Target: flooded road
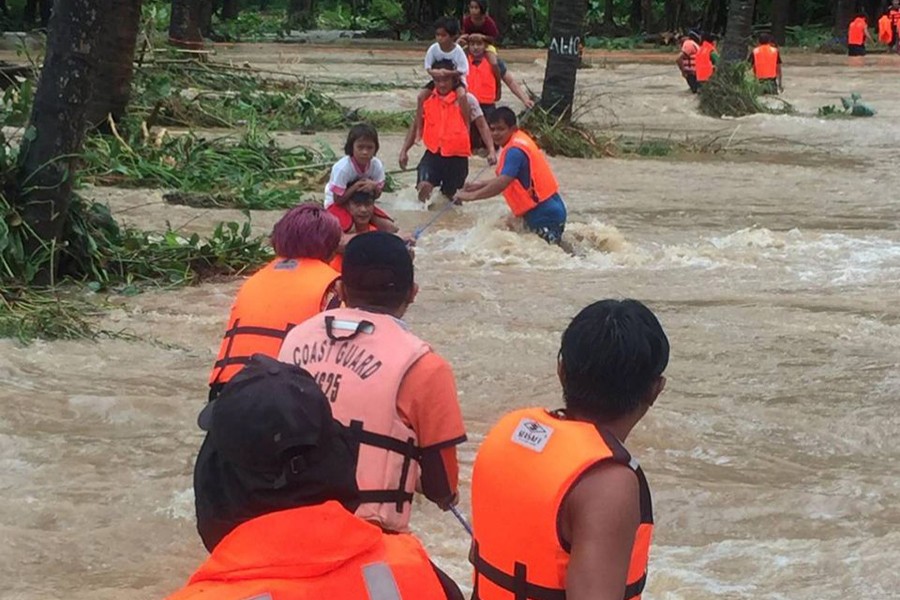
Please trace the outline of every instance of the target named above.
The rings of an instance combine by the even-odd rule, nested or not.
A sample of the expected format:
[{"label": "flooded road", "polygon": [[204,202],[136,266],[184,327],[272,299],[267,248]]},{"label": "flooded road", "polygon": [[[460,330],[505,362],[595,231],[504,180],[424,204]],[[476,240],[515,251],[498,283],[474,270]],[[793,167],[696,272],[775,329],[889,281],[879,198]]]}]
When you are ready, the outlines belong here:
[{"label": "flooded road", "polygon": [[[466,483],[480,439],[501,414],[518,406],[562,404],[554,367],[561,331],[580,307],[603,297],[634,297],[647,303],[659,316],[673,347],[668,387],[627,444],[643,465],[654,494],[657,525],[646,598],[671,600],[762,598],[799,600],[842,599],[862,592],[877,598],[898,596],[900,533],[900,414],[900,263],[895,146],[900,137],[900,58],[883,56],[851,70],[843,57],[798,57],[785,63],[786,97],[801,115],[719,120],[698,116],[668,55],[635,63],[591,55],[596,67],[578,73],[587,117],[620,132],[647,132],[679,138],[718,134],[730,151],[713,155],[687,153],[663,159],[552,160],[570,210],[568,237],[578,249],[578,258],[499,226],[505,210],[500,199],[455,208],[422,235],[415,264],[422,291],[407,317],[413,329],[454,365],[470,440],[461,450]],[[109,299],[115,305],[102,326],[136,337],[86,342],[38,342],[24,348],[9,340],[0,340],[0,488],[5,505],[0,512],[0,598],[155,599],[178,587],[206,555],[193,527],[192,464],[201,439],[194,420],[206,397],[205,383],[239,280]],[[184,231],[207,231],[218,220],[240,219],[238,212],[164,205],[158,192],[94,190],[123,220],[149,228],[184,225]],[[413,524],[436,561],[465,585],[469,580],[466,534],[453,517],[419,501]],[[381,50],[372,53],[344,51],[327,75],[348,78],[364,63],[370,80],[416,82],[419,53]],[[220,50],[219,57],[324,78],[316,47],[258,46]],[[809,116],[854,90],[880,111],[873,119],[828,121]],[[345,103],[375,108],[412,108],[414,88],[383,91],[338,90]],[[430,215],[416,205],[408,173],[398,178],[406,186],[383,203],[407,230],[423,223]],[[537,89],[543,68],[532,53],[509,53],[515,75]],[[394,170],[400,135],[383,135],[380,156]],[[339,148],[341,133],[310,137],[284,134],[285,143],[324,140]],[[255,227],[265,233],[280,215],[254,212]],[[467,482],[461,508],[468,513]]]}]

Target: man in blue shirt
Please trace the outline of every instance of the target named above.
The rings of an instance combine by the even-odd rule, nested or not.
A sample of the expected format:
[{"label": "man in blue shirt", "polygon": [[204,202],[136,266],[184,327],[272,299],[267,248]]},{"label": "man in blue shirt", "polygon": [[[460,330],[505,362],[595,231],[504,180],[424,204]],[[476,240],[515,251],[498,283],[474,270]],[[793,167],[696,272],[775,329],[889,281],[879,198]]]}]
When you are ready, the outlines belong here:
[{"label": "man in blue shirt", "polygon": [[488,118],[494,143],[503,148],[499,158],[498,174],[495,178],[482,182],[469,182],[453,197],[458,203],[489,198],[502,193],[515,217],[522,217],[527,228],[551,244],[560,244],[564,230],[567,214],[565,204],[558,192],[558,183],[543,153],[526,133],[518,129],[515,113],[507,107],[500,107]]}]

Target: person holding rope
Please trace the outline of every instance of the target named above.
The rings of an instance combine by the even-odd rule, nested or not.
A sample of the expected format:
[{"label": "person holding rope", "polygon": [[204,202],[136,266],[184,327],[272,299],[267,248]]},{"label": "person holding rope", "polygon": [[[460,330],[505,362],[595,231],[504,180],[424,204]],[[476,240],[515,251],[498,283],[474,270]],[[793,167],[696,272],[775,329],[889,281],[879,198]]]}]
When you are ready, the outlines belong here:
[{"label": "person holding rope", "polygon": [[510,600],[518,598],[585,600],[638,600],[645,585],[653,524],[650,490],[642,470],[623,445],[629,434],[654,404],[667,382],[663,375],[669,359],[669,341],[654,313],[636,300],[603,300],[587,306],[574,318],[563,333],[557,367],[565,409],[524,408],[506,415],[486,436],[475,459],[472,478],[472,561],[475,569],[474,596],[480,600]]},{"label": "person holding rope", "polygon": [[518,128],[516,114],[509,107],[499,107],[491,114],[489,121],[494,143],[502,147],[497,166],[495,179],[469,182],[453,197],[456,202],[472,202],[502,194],[512,212],[514,219],[523,219],[525,228],[551,244],[560,244],[565,227],[567,215],[566,207],[560,195],[558,182],[544,154],[530,136]]},{"label": "person holding rope", "polygon": [[170,596],[168,600],[214,600],[351,598],[373,600],[412,598],[427,600],[463,600],[459,587],[432,563],[418,538],[410,534],[389,534],[352,514],[360,502],[356,476],[356,443],[346,428],[333,418],[331,405],[309,372],[262,355],[255,355],[224,387],[220,396],[202,410],[197,422],[207,433],[194,466],[194,489],[198,531],[210,555],[182,589]]},{"label": "person holding rope", "polygon": [[448,362],[412,333],[401,319],[418,293],[411,256],[404,240],[386,232],[359,233],[345,247],[342,277],[336,288],[346,307],[327,311],[295,327],[287,336],[277,358],[310,371],[330,401],[336,418],[349,427],[360,446],[357,473],[361,502],[356,515],[389,531],[407,532],[414,492],[418,489],[430,500],[446,511],[457,502],[458,468],[456,446],[466,440],[453,371]]}]

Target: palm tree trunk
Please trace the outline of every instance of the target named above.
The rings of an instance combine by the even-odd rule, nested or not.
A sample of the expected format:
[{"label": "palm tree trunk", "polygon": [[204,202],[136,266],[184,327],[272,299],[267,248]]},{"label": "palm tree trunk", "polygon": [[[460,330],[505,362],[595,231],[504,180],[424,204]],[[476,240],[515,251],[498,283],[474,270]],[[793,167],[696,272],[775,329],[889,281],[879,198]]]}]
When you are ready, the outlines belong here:
[{"label": "palm tree trunk", "polygon": [[223,0],[221,14],[223,20],[234,20],[239,16],[240,10],[240,3],[236,0]]},{"label": "palm tree trunk", "polygon": [[197,47],[202,45],[203,41],[201,30],[201,4],[203,0],[172,0],[169,33],[169,42],[178,45],[188,47]]},{"label": "palm tree trunk", "polygon": [[[49,25],[46,57],[42,68],[29,123],[23,136],[17,175],[18,189],[14,201],[24,220],[35,234],[35,238],[28,237],[26,252],[35,253],[46,247],[54,257],[65,225],[72,192],[76,156],[81,148],[85,132],[85,117],[91,91],[102,19],[107,18],[111,2],[107,0],[55,0]],[[54,275],[50,269],[57,262],[52,257],[43,272],[37,274],[35,284],[48,284]]]},{"label": "palm tree trunk", "polygon": [[300,29],[309,29],[314,25],[315,19],[315,0],[289,0],[287,15],[288,24],[292,27]]},{"label": "palm tree trunk", "polygon": [[727,62],[737,62],[746,59],[752,33],[752,22],[755,4],[755,0],[729,0],[726,34],[723,43],[722,59]]},{"label": "palm tree trunk", "polygon": [[614,13],[614,0],[605,0],[604,10],[603,17],[603,25],[611,32],[613,32],[615,28]]},{"label": "palm tree trunk", "polygon": [[135,50],[141,15],[142,0],[116,0],[111,3],[109,14],[104,17],[99,36],[98,60],[93,79],[93,92],[87,107],[86,120],[90,127],[102,127],[110,114],[116,122],[124,116],[130,96]]},{"label": "palm tree trunk", "polygon": [[773,0],[772,5],[772,34],[779,45],[784,45],[786,41],[786,28],[791,8],[791,0]]},{"label": "palm tree trunk", "polygon": [[836,0],[835,5],[835,18],[833,32],[834,37],[839,39],[846,40],[848,33],[848,28],[853,16],[854,6],[853,0]]},{"label": "palm tree trunk", "polygon": [[554,114],[570,116],[573,105],[577,71],[580,61],[580,48],[583,37],[583,29],[587,6],[586,0],[556,0],[551,14],[550,39],[541,100],[541,106]]}]

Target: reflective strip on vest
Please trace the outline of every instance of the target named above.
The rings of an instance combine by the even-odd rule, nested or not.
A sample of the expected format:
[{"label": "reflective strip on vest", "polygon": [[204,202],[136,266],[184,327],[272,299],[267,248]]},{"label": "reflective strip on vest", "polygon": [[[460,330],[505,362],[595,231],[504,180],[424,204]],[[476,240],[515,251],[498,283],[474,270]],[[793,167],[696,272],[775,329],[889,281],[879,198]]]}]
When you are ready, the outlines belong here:
[{"label": "reflective strip on vest", "polygon": [[753,55],[754,59],[753,63],[754,73],[758,79],[773,79],[777,77],[778,59],[779,54],[777,48],[769,44],[765,44],[753,49]]},{"label": "reflective strip on vest", "polygon": [[467,77],[468,91],[477,99],[480,104],[492,104],[496,102],[497,88],[497,80],[492,66],[485,55],[480,62],[476,64],[471,54],[468,59],[470,64],[468,79]]},{"label": "reflective strip on vest", "polygon": [[519,149],[525,153],[529,160],[530,184],[527,190],[518,179],[514,179],[503,191],[503,196],[514,216],[521,216],[558,193],[559,187],[557,180],[550,167],[545,155],[531,138],[523,130],[517,130],[500,152],[496,169],[496,174],[501,175],[509,149],[514,147]]},{"label": "reflective strip on vest", "polygon": [[351,438],[359,444],[357,479],[362,503],[356,512],[357,516],[392,531],[407,530],[413,495],[419,477],[421,452],[416,434],[400,417],[396,403],[400,385],[407,371],[430,348],[391,316],[357,309],[342,308],[328,311],[295,327],[287,336],[278,357],[281,361],[295,364],[311,373],[332,405],[334,417],[348,427]]},{"label": "reflective strip on vest", "polygon": [[682,46],[682,54],[684,55],[683,66],[683,70],[690,72],[694,72],[696,68],[695,65],[695,57],[700,48],[695,41],[689,40],[688,42],[693,50],[694,48],[694,52],[690,53],[684,51]]},{"label": "reflective strip on vest", "polygon": [[368,593],[368,600],[402,600],[393,574],[390,567],[386,563],[380,562],[367,565],[363,567],[363,575]]},{"label": "reflective strip on vest", "polygon": [[471,144],[469,132],[469,128],[466,124],[457,101],[457,96],[454,91],[442,96],[435,91],[423,103],[423,143],[431,153],[447,157],[467,157],[471,155]]},{"label": "reflective strip on vest", "polygon": [[623,596],[625,600],[638,599],[644,588],[653,526],[652,505],[649,487],[638,463],[612,435],[590,423],[567,420],[562,413],[549,413],[541,409],[525,409],[506,415],[484,440],[475,462],[472,479],[472,509],[474,536],[475,598],[482,600],[565,600],[564,582],[571,548],[559,537],[558,520],[564,498],[583,473],[600,463],[610,460],[632,469],[638,479],[641,521],[635,534]]}]

